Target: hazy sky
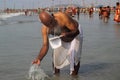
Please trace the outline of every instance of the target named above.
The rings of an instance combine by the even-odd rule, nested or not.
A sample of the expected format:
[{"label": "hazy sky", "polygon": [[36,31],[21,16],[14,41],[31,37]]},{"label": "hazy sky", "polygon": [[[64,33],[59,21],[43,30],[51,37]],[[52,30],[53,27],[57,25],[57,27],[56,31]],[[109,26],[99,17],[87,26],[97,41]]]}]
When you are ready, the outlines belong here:
[{"label": "hazy sky", "polygon": [[57,4],[66,4],[64,3],[71,4],[75,4],[73,3],[78,4],[82,6],[85,5],[86,6],[90,6],[92,4],[97,5],[101,4],[102,5],[106,5],[115,6],[116,2],[119,1],[120,1],[120,0],[0,0],[0,9],[9,8],[32,8],[45,7]]}]

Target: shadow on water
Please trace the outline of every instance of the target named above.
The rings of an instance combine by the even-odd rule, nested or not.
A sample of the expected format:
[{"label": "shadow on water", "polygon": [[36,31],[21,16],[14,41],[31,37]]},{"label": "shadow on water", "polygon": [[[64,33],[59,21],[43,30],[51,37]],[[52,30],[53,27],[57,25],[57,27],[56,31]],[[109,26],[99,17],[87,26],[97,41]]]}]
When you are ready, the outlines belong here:
[{"label": "shadow on water", "polygon": [[61,70],[60,74],[58,75],[53,75],[49,74],[49,76],[51,79],[52,80],[81,80],[83,77],[84,76],[93,74],[97,72],[98,73],[100,71],[102,71],[110,67],[111,64],[109,63],[92,63],[90,64],[82,64],[80,68],[79,72],[77,76],[71,76],[69,73],[69,69]]},{"label": "shadow on water", "polygon": [[30,21],[19,21],[16,23],[28,23],[35,22],[39,22],[36,20],[37,21],[33,20],[28,20]]},{"label": "shadow on water", "polygon": [[28,20],[22,21],[23,20],[19,21],[1,21],[0,27],[1,26],[13,24],[19,24],[30,23],[34,23],[39,21],[37,20]]},{"label": "shadow on water", "polygon": [[108,68],[110,64],[106,63],[93,63],[89,64],[85,64],[81,66],[79,73],[83,75],[86,74],[90,74],[95,72],[98,71]]},{"label": "shadow on water", "polygon": [[53,80],[80,80],[80,77],[79,76],[75,76],[65,75],[61,74],[63,75],[59,74],[61,75],[55,75],[50,79]]}]

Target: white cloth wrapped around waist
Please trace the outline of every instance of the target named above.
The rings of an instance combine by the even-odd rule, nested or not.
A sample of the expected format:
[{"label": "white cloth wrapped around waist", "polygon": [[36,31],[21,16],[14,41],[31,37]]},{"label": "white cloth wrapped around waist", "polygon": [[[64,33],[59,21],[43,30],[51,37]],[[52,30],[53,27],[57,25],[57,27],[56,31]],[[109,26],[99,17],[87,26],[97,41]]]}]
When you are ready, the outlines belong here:
[{"label": "white cloth wrapped around waist", "polygon": [[73,71],[74,69],[74,64],[76,64],[77,65],[80,60],[82,47],[83,35],[82,29],[80,27],[79,25],[79,27],[80,33],[77,37],[72,40],[74,41],[68,42],[61,41],[61,44],[63,44],[59,47],[54,49],[53,55],[53,59],[54,67],[58,68],[59,69],[64,67],[70,64],[70,70]]}]

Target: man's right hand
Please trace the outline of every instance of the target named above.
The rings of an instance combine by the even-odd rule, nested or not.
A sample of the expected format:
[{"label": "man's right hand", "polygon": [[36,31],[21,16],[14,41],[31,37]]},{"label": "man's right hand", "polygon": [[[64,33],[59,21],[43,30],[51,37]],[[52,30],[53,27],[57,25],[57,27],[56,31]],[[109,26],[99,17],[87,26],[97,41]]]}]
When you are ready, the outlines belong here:
[{"label": "man's right hand", "polygon": [[35,64],[40,65],[40,60],[38,59],[34,59],[36,60],[33,60],[32,64]]}]

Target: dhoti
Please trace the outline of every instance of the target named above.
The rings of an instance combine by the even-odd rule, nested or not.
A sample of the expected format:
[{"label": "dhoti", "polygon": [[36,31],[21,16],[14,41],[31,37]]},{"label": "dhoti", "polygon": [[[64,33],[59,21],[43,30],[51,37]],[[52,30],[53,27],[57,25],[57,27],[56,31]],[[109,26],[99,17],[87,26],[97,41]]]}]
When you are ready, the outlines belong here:
[{"label": "dhoti", "polygon": [[76,39],[75,37],[74,40],[70,42],[63,42],[62,40],[62,46],[58,47],[59,48],[54,49],[53,55],[53,59],[54,67],[56,67],[58,69],[62,68],[68,65],[70,65],[70,71],[73,71],[74,69],[74,65],[77,65],[80,60],[81,56],[82,48],[83,37],[83,33],[81,28],[79,24],[79,29],[80,33],[77,37],[76,35]]}]

